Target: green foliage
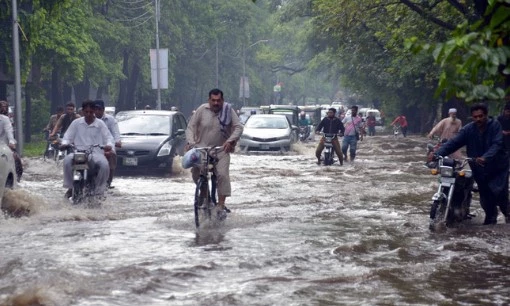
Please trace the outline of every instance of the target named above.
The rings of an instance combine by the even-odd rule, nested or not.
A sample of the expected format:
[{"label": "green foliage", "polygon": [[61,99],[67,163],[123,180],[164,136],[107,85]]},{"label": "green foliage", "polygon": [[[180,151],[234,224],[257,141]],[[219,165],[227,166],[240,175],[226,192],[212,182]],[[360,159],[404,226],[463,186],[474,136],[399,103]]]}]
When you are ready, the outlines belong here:
[{"label": "green foliage", "polygon": [[446,92],[447,97],[455,96],[464,99],[469,102],[480,100],[501,100],[509,93],[508,82],[510,71],[508,67],[510,56],[510,48],[508,44],[508,33],[510,33],[510,8],[505,0],[490,1],[485,14],[486,18],[480,20],[472,24],[465,22],[459,25],[451,34],[451,38],[444,42],[433,44],[424,43],[420,39],[413,37],[407,40],[406,47],[416,52],[425,51],[431,53],[435,61],[441,69],[436,96]]}]

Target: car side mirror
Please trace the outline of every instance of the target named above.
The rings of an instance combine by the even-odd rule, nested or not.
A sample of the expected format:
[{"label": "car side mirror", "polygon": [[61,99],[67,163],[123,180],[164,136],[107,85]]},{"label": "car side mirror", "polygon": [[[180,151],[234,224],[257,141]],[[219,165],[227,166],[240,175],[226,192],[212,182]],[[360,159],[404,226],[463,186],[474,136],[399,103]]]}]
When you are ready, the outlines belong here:
[{"label": "car side mirror", "polygon": [[185,134],[185,130],[183,129],[178,129],[175,133],[176,136],[184,135]]}]

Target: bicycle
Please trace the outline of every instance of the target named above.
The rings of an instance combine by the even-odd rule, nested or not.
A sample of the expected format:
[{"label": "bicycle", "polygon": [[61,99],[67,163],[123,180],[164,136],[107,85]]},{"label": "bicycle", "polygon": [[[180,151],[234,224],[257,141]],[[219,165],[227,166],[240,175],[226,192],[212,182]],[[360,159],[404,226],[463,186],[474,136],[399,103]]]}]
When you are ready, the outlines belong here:
[{"label": "bicycle", "polygon": [[398,138],[401,133],[401,126],[397,124],[396,123],[393,127],[393,136],[396,138]]},{"label": "bicycle", "polygon": [[[224,149],[220,146],[215,147],[203,147],[195,148],[200,154],[201,159],[199,164],[200,172],[198,180],[196,181],[196,185],[194,201],[194,212],[196,228],[200,228],[201,221],[211,220],[212,215],[212,211],[217,204],[217,183],[216,166],[218,161],[217,156],[218,152]],[[230,213],[230,210],[225,207],[225,214],[217,218],[221,221],[226,218],[226,213]]]}]

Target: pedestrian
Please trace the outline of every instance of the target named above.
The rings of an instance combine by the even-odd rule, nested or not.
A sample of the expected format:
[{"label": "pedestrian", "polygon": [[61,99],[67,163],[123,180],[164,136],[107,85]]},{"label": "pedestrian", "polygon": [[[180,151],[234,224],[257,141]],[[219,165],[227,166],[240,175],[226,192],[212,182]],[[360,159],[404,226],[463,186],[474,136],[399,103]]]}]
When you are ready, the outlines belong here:
[{"label": "pedestrian", "polygon": [[503,112],[504,113],[497,118],[497,119],[499,123],[500,123],[502,127],[503,139],[503,144],[506,152],[509,157],[510,157],[510,102],[507,102],[504,108]]},{"label": "pedestrian", "polygon": [[400,115],[395,118],[395,119],[391,124],[391,126],[395,126],[397,123],[400,127],[403,136],[406,137],[407,133],[408,123],[406,118],[404,115]]},{"label": "pedestrian", "polygon": [[61,106],[59,106],[56,111],[56,114],[51,115],[48,123],[43,130],[45,137],[46,140],[49,140],[49,136],[52,132],[58,121],[63,114],[64,112],[64,108]]},{"label": "pedestrian", "polygon": [[[218,200],[217,209],[218,215],[221,219],[226,213],[225,201],[227,197],[231,196],[231,184],[229,175],[230,157],[230,153],[234,152],[236,144],[240,137],[243,131],[243,126],[231,104],[225,102],[223,92],[219,89],[213,89],[209,92],[208,101],[197,108],[194,114],[191,118],[186,130],[187,150],[193,147],[209,147],[222,146],[224,149],[217,154],[218,161],[216,167],[217,172],[218,194]],[[192,174],[193,180],[197,182],[200,172],[199,167],[192,167]]]},{"label": "pedestrian", "polygon": [[488,109],[485,104],[479,103],[471,106],[471,114],[473,121],[462,128],[455,137],[449,140],[437,150],[436,155],[443,156],[449,155],[464,146],[466,146],[467,157],[475,159],[470,164],[473,176],[478,186],[481,206],[485,212],[485,216],[484,225],[497,223],[498,205],[505,218],[506,223],[510,222],[508,205],[509,167],[509,160],[503,146],[503,135],[500,123],[498,121],[488,117]]},{"label": "pedestrian", "polygon": [[8,115],[9,115],[9,106],[7,101],[3,100],[0,103],[0,142],[2,142],[9,146],[13,153],[13,156],[15,163],[17,177],[17,181],[20,182],[23,172],[23,167],[20,155],[16,152],[16,146],[17,142],[14,137],[14,132],[11,120]]},{"label": "pedestrian", "polygon": [[366,125],[368,128],[368,136],[375,136],[375,130],[376,122],[377,124],[376,118],[373,112],[369,112],[367,117],[366,118]]},{"label": "pedestrian", "polygon": [[[345,131],[344,126],[341,120],[335,116],[336,110],[335,108],[330,108],[327,113],[327,116],[323,118],[315,130],[315,133],[318,134],[322,131],[326,134],[336,134],[332,141],[333,148],[339,159],[340,165],[343,165],[343,158],[338,137],[342,135]],[[325,145],[324,146],[325,139],[323,136],[320,140],[315,153],[318,161],[317,164],[320,165],[321,161],[321,154],[324,149]]]},{"label": "pedestrian", "polygon": [[101,119],[106,125],[113,139],[114,146],[111,151],[104,153],[108,161],[110,172],[107,181],[107,187],[110,189],[115,187],[111,185],[116,168],[117,162],[117,156],[115,148],[121,148],[122,145],[121,140],[118,124],[115,118],[111,115],[105,113],[105,106],[103,100],[94,100],[95,108],[95,114],[96,118]]},{"label": "pedestrian", "polygon": [[[461,120],[456,117],[457,111],[455,108],[450,108],[448,112],[449,116],[448,118],[444,118],[435,125],[428,135],[428,138],[432,139],[435,135],[439,135],[441,141],[443,142],[452,138],[456,136],[461,128],[462,128],[462,124]],[[462,156],[459,149],[449,156],[452,158],[461,160]]]},{"label": "pedestrian", "polygon": [[363,123],[362,118],[358,116],[358,106],[351,106],[351,116],[346,116],[342,122],[345,128],[344,138],[342,144],[342,152],[345,160],[347,160],[347,152],[349,149],[350,157],[350,161],[353,162],[356,156],[357,146],[358,141],[363,141]]},{"label": "pedestrian", "polygon": [[65,110],[65,114],[60,117],[52,131],[49,136],[50,137],[55,136],[60,130],[60,134],[62,138],[72,122],[76,119],[80,118],[81,116],[75,112],[75,104],[72,102],[68,102],[66,105]]}]

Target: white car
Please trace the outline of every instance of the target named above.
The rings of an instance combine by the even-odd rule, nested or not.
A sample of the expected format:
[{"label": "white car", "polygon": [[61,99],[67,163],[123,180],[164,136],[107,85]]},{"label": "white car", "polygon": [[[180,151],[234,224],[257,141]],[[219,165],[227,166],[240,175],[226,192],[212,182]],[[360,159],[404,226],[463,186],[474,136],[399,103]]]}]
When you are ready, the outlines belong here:
[{"label": "white car", "polygon": [[239,143],[241,150],[246,151],[289,151],[294,137],[292,127],[287,116],[278,114],[256,114],[249,117],[244,126],[244,130]]},{"label": "white car", "polygon": [[0,208],[2,204],[2,199],[3,199],[6,188],[13,188],[16,181],[16,175],[15,164],[13,154],[11,150],[6,144],[0,143]]}]

